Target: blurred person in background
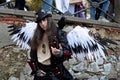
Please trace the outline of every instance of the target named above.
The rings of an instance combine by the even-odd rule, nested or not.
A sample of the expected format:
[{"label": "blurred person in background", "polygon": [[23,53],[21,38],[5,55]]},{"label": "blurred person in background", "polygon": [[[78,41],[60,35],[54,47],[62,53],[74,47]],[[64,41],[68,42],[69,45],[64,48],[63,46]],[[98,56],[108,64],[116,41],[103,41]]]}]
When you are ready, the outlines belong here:
[{"label": "blurred person in background", "polygon": [[25,4],[25,0],[15,0],[15,8],[19,10],[24,10]]},{"label": "blurred person in background", "polygon": [[[50,5],[52,5],[53,2],[53,0],[45,0],[47,2],[46,4],[44,1],[42,0],[44,2],[42,3],[42,8],[43,10],[47,11],[47,12],[50,11],[51,12],[52,11],[52,7]],[[48,3],[48,4],[47,3]],[[49,4],[49,5],[48,4]]]},{"label": "blurred person in background", "polygon": [[[109,22],[110,21],[105,18],[105,14],[108,11],[108,8],[110,4],[110,1],[108,0],[105,1],[104,3],[102,3],[102,8],[101,8],[103,11],[100,11],[100,15],[99,15],[99,18],[98,21],[104,21],[104,22]],[[98,12],[96,10],[98,8],[94,7],[94,6],[90,7],[90,15],[92,20],[97,20],[95,18],[96,13]],[[92,2],[98,2],[98,3],[105,0],[91,0]],[[91,3],[92,4],[92,3]],[[94,5],[94,4],[93,5]],[[100,7],[99,7],[100,8]],[[104,11],[104,12],[103,11]]]}]

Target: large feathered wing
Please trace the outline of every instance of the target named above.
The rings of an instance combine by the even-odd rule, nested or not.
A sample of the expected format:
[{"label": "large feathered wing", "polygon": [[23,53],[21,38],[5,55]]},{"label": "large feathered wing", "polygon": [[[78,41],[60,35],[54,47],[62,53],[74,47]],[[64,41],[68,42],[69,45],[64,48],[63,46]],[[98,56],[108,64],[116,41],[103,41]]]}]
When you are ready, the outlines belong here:
[{"label": "large feathered wing", "polygon": [[[30,49],[30,41],[32,38],[34,34],[35,30],[37,27],[37,23],[33,22],[28,22],[30,23],[26,23],[25,26],[19,28],[15,28],[15,26],[11,26],[16,29],[11,30],[11,34],[9,34],[13,36],[10,38],[14,41],[13,42],[17,43],[15,44],[24,49]],[[9,28],[11,27],[10,25]]]},{"label": "large feathered wing", "polygon": [[82,60],[87,59],[92,60],[96,60],[101,57],[104,57],[102,58],[106,59],[104,51],[104,47],[101,45],[100,45],[98,41],[93,38],[95,37],[93,37],[88,34],[89,30],[87,28],[79,27],[81,26],[77,26],[67,34],[67,37],[68,43],[73,53],[75,53],[77,57],[78,57]]}]

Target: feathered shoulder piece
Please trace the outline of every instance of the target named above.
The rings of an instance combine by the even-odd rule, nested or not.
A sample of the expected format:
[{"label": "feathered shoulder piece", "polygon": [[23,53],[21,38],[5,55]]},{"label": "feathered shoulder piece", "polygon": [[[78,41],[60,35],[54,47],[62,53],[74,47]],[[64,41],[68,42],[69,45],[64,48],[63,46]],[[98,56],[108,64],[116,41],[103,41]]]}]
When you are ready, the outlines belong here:
[{"label": "feathered shoulder piece", "polygon": [[33,22],[28,22],[30,23],[25,23],[25,26],[22,26],[18,28],[17,29],[15,25],[9,26],[7,27],[10,28],[14,28],[12,30],[8,30],[12,33],[9,35],[12,35],[12,38],[13,42],[17,43],[15,44],[24,49],[30,49],[30,41],[32,38],[34,34],[35,30],[37,27],[37,23]]},{"label": "feathered shoulder piece", "polygon": [[79,59],[84,60],[84,59],[95,60],[101,57],[104,57],[102,58],[106,59],[104,51],[104,47],[98,43],[99,42],[95,39],[94,38],[94,37],[89,35],[89,30],[86,28],[84,28],[80,26],[77,26],[67,34],[67,39],[70,47],[73,53],[75,53],[78,58],[79,56]]}]

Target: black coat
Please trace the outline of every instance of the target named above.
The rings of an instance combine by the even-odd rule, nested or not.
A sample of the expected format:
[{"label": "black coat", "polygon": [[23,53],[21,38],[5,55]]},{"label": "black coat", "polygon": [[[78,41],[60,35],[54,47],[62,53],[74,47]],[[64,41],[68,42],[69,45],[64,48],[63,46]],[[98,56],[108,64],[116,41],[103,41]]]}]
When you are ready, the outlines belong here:
[{"label": "black coat", "polygon": [[[64,66],[63,63],[63,61],[68,60],[71,56],[71,52],[69,48],[66,36],[67,35],[66,32],[62,31],[63,30],[58,30],[58,36],[56,40],[55,38],[56,44],[57,42],[61,43],[63,50],[63,55],[61,57],[57,57],[51,54],[52,55],[51,58],[51,65],[47,66],[42,64],[38,62],[37,57],[37,50],[31,50],[31,51],[30,55],[31,53],[31,58],[34,63],[35,63],[36,69],[34,72],[35,72],[38,70],[42,70],[46,72],[47,73],[45,77],[40,77],[35,74],[37,73],[35,73],[34,80],[70,80],[74,80],[72,76]],[[53,40],[53,44],[50,43],[49,45],[52,46],[50,45],[54,45],[55,42]],[[54,75],[56,77],[54,77],[53,76]],[[55,78],[59,78],[57,79],[54,78],[57,77]]]}]

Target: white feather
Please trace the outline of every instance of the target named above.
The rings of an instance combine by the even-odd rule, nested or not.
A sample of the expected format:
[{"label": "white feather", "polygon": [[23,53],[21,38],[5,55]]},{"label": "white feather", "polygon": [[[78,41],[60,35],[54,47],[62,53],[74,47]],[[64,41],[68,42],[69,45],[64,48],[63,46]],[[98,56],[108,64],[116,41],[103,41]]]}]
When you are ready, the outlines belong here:
[{"label": "white feather", "polygon": [[[11,39],[14,40],[12,41],[17,43],[15,44],[22,48],[25,49],[30,49],[30,47],[28,43],[29,40],[31,40],[34,34],[35,30],[37,27],[37,23],[33,22],[29,22],[28,24],[27,22],[25,26],[21,28],[19,32],[13,35]],[[23,39],[20,39],[20,34],[21,36],[23,32],[24,34],[22,38],[24,37],[26,41],[23,41]],[[19,35],[19,36],[18,37],[18,35]]]},{"label": "white feather", "polygon": [[[94,58],[97,59],[101,57],[105,58],[105,54],[103,50],[103,47],[99,44],[98,44],[94,38],[90,36],[89,36],[88,32],[90,31],[85,27],[84,28],[79,26],[77,26],[67,34],[68,45],[69,44],[72,50],[72,48],[77,48],[77,46],[82,46],[82,49],[87,49],[87,53],[84,52],[76,53],[73,51],[74,53],[78,55],[79,53],[80,55],[79,54],[80,57],[78,58],[84,59],[82,58],[86,58],[90,60],[94,60]],[[90,50],[90,46],[91,48],[95,45],[99,46],[98,47],[96,51],[96,49],[92,51]]]}]

